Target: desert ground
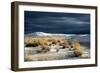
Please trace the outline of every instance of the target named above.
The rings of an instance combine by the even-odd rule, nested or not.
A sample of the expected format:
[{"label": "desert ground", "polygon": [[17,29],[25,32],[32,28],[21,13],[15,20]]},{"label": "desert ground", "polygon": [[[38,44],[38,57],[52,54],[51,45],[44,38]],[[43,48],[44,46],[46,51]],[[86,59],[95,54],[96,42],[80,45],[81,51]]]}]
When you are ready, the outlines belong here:
[{"label": "desert ground", "polygon": [[[86,49],[86,47],[82,47],[83,49],[82,49],[84,51],[83,53],[82,56],[79,57],[75,57],[74,53],[73,53],[73,51],[68,50],[67,48],[66,49],[61,49],[59,52],[36,53],[37,49],[35,48],[33,49],[29,47],[25,48],[25,51],[27,51],[29,53],[25,56],[25,61],[47,61],[47,60],[62,60],[62,59],[87,59],[87,58],[90,58],[90,52],[89,52],[89,49]],[[27,50],[26,50],[27,49]],[[28,50],[29,49],[29,50]]]},{"label": "desert ground", "polygon": [[[64,38],[62,40],[62,36],[61,38],[56,37],[56,40],[53,38],[53,42],[54,44],[53,45],[49,43],[51,42],[46,41],[48,40],[47,39],[49,40],[50,41],[51,38],[48,38],[50,39],[46,38],[46,39],[43,38],[42,43],[42,45],[39,44],[38,46],[36,43],[36,38],[35,40],[35,44],[36,46],[31,45],[33,44],[33,43],[32,39],[30,44],[29,42],[29,38],[28,41],[28,46],[26,46],[27,44],[27,40],[25,44],[24,55],[24,60],[25,62],[32,61],[43,61],[56,60],[60,60],[67,59],[65,60],[70,59],[85,59],[90,58],[90,49],[85,42],[86,45],[78,43],[80,42],[75,40],[73,43],[73,39],[71,43],[73,44],[70,44],[74,46],[73,47],[69,47],[68,42],[69,41]],[[56,42],[54,43],[54,40],[55,41],[59,41],[61,42]],[[38,39],[40,39],[39,37]],[[45,40],[45,42],[43,41]],[[48,46],[48,42],[49,44]],[[60,43],[60,47],[59,45]],[[58,40],[59,39],[61,40]],[[48,48],[49,47],[49,50]],[[62,48],[63,47],[65,48]]]}]

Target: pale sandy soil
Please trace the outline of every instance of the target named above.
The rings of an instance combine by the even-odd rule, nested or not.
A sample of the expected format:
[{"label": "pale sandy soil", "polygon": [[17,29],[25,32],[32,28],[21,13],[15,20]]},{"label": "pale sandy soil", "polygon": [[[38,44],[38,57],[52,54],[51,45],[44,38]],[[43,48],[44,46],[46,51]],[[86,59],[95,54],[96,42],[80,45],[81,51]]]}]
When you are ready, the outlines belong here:
[{"label": "pale sandy soil", "polygon": [[[88,49],[85,47],[81,47],[83,51],[83,53],[81,57],[75,57],[73,51],[68,50],[67,48],[65,49],[60,49],[59,52],[54,52],[40,53],[35,52],[37,51],[37,48],[27,47],[25,47],[25,53],[24,60],[27,61],[43,61],[52,60],[56,60],[69,59],[81,59],[90,58],[90,53],[89,49]],[[39,51],[39,48],[38,49]]]}]

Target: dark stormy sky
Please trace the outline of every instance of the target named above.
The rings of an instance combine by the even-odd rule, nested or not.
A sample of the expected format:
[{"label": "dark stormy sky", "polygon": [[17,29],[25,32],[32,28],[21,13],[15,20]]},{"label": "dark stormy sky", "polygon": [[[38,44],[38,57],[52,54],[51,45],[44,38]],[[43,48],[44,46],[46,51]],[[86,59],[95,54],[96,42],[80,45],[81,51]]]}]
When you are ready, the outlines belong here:
[{"label": "dark stormy sky", "polygon": [[56,33],[71,34],[90,34],[90,14],[86,14],[72,13],[63,13],[47,12],[43,12],[25,11],[24,14],[24,19],[25,27],[24,25],[25,29],[25,34],[37,32],[41,32],[52,33]]}]

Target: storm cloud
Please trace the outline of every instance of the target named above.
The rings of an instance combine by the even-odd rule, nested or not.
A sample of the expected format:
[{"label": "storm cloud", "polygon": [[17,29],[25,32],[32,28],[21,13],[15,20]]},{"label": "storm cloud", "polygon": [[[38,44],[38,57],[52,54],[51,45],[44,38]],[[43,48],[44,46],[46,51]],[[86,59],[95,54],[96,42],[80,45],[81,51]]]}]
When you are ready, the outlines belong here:
[{"label": "storm cloud", "polygon": [[86,14],[72,13],[66,13],[50,12],[44,12],[28,11],[24,11],[24,19],[25,27],[24,25],[25,30],[25,34],[29,33],[40,32],[53,33],[57,33],[72,34],[90,34],[90,14]]}]

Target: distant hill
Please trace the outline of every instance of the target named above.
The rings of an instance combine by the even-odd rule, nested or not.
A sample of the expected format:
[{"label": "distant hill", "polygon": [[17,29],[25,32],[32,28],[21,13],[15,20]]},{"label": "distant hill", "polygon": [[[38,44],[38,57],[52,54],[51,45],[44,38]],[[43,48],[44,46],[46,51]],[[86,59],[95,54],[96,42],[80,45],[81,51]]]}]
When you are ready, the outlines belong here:
[{"label": "distant hill", "polygon": [[39,32],[35,32],[33,33],[25,34],[25,37],[32,37],[37,36],[41,37],[46,36],[50,37],[55,36],[68,37],[70,38],[71,36],[75,36],[75,34],[67,34],[55,33],[51,33]]},{"label": "distant hill", "polygon": [[86,42],[90,42],[90,34],[65,34],[57,33],[59,34],[55,33],[51,33],[39,32],[35,32],[33,33],[25,34],[25,37],[50,37],[55,36],[59,37],[57,36],[63,37],[67,37],[67,39],[74,39],[74,38],[80,41]]},{"label": "distant hill", "polygon": [[33,33],[27,34],[24,36],[31,36],[29,37],[36,36],[66,36],[66,34],[59,34],[49,33],[39,32],[35,32]]}]

